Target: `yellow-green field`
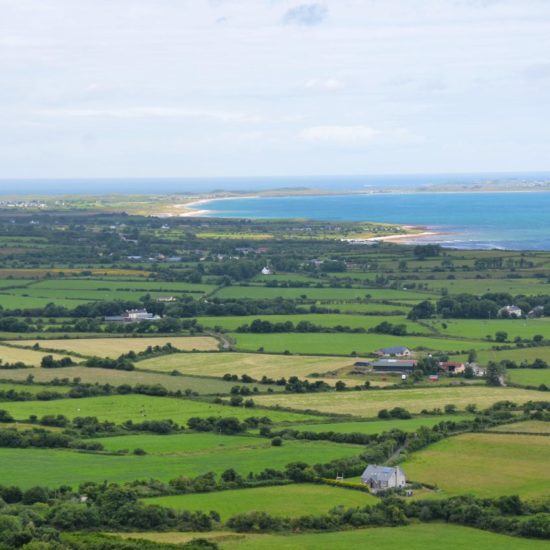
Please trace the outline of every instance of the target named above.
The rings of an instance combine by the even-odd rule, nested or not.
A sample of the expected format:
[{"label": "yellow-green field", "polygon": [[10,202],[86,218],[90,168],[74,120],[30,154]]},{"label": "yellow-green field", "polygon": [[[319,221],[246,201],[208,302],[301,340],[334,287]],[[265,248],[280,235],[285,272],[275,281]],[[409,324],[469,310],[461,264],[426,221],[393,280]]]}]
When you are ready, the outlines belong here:
[{"label": "yellow-green field", "polygon": [[293,356],[252,353],[227,352],[216,354],[193,353],[175,354],[140,361],[138,365],[140,369],[148,369],[163,372],[170,372],[176,369],[183,374],[190,374],[210,376],[222,376],[227,373],[240,375],[246,374],[258,380],[265,376],[276,379],[282,377],[296,376],[304,378],[313,373],[324,373],[352,365],[356,359],[337,357]]},{"label": "yellow-green field", "polygon": [[396,406],[401,406],[414,413],[418,413],[424,409],[443,408],[447,404],[451,403],[462,409],[469,404],[475,404],[480,408],[485,408],[500,400],[509,400],[520,403],[540,398],[540,393],[529,390],[510,388],[495,388],[483,386],[461,387],[440,387],[397,390],[376,390],[357,392],[322,393],[304,394],[264,395],[254,398],[258,404],[272,407],[277,405],[294,409],[303,410],[309,409],[326,413],[346,414],[367,417],[376,415],[378,411],[385,408],[390,409]]},{"label": "yellow-green field", "polygon": [[517,494],[525,498],[550,497],[550,438],[545,436],[484,433],[467,433],[441,441],[411,455],[402,465],[408,478],[417,481],[436,485],[447,495],[471,493],[483,497]]},{"label": "yellow-green field", "polygon": [[502,432],[532,433],[537,434],[550,434],[550,422],[542,421],[530,420],[532,421],[527,421],[508,424],[497,426],[491,429],[491,431]]},{"label": "yellow-green field", "polygon": [[[37,343],[43,348],[77,353],[87,356],[95,356],[116,358],[122,354],[132,351],[138,352],[144,350],[149,346],[160,346],[170,343],[175,347],[182,350],[212,351],[218,349],[218,341],[211,337],[183,337],[174,336],[170,337],[117,338],[96,338],[44,340],[35,340],[25,341],[23,345],[32,346]],[[23,341],[14,340],[8,343],[21,346]]]},{"label": "yellow-green field", "polygon": [[[46,355],[52,355],[57,359],[63,358],[63,354],[54,354],[38,351],[25,349],[21,349],[3,345],[0,344],[0,359],[2,363],[9,363],[22,362],[27,365],[32,366],[39,366],[43,357]],[[3,371],[9,373],[11,379],[11,374],[15,371]],[[28,375],[28,370],[26,375]]]}]

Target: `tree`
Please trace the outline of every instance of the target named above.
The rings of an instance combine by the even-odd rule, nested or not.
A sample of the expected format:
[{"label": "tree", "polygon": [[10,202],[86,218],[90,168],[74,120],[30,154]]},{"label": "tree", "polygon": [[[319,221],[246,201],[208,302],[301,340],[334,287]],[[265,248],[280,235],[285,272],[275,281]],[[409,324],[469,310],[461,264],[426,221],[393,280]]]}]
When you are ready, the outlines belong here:
[{"label": "tree", "polygon": [[282,438],[277,436],[278,437],[274,437],[271,441],[271,445],[275,447],[279,447],[282,446],[283,442]]},{"label": "tree", "polygon": [[501,343],[506,342],[506,341],[508,338],[508,333],[504,331],[497,331],[495,334],[495,341]]},{"label": "tree", "polygon": [[429,318],[433,316],[435,312],[434,306],[431,301],[426,300],[415,305],[408,314],[408,318],[412,320],[421,319],[425,319]]},{"label": "tree", "polygon": [[471,349],[468,354],[468,362],[471,363],[476,362],[477,360],[478,355],[476,350],[475,349]]},{"label": "tree", "polygon": [[490,361],[487,367],[486,381],[487,385],[492,386],[501,386],[505,370],[502,364]]}]

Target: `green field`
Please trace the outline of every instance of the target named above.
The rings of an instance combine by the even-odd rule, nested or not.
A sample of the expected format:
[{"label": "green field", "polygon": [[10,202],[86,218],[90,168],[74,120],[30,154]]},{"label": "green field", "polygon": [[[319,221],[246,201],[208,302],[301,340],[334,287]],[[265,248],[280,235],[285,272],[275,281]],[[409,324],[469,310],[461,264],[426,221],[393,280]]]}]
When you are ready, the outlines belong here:
[{"label": "green field", "polygon": [[260,405],[287,407],[300,410],[314,410],[329,414],[334,413],[369,417],[377,414],[379,410],[386,408],[390,409],[398,405],[405,408],[413,413],[418,413],[423,409],[443,408],[446,404],[454,404],[461,410],[468,404],[475,404],[480,408],[485,408],[500,400],[510,400],[518,403],[522,403],[535,399],[539,399],[541,394],[530,390],[511,388],[473,387],[461,386],[459,387],[443,387],[421,388],[398,390],[376,390],[357,392],[339,392],[335,393],[266,395],[259,396],[254,400]]},{"label": "green field", "polygon": [[351,433],[376,434],[396,429],[408,432],[417,430],[421,426],[431,427],[445,421],[457,421],[472,419],[472,416],[460,414],[452,415],[421,416],[403,420],[398,419],[349,422],[316,423],[304,424],[292,424],[289,428],[306,432],[313,432],[317,433],[322,432]]},{"label": "green field", "polygon": [[[346,326],[353,328],[363,328],[367,330],[383,322],[388,320],[387,316],[375,316],[339,314],[301,314],[299,315],[265,315],[222,317],[202,317],[198,318],[201,325],[208,327],[213,327],[218,326],[229,331],[234,331],[239,327],[248,324],[259,318],[273,323],[283,323],[289,321],[295,325],[302,321],[307,321],[316,325],[325,327]],[[402,324],[406,326],[409,333],[430,334],[430,331],[418,323],[409,320],[405,317],[395,316],[390,319],[391,324]]]},{"label": "green field", "polygon": [[410,291],[388,289],[370,288],[274,288],[259,286],[232,286],[225,287],[216,292],[215,296],[221,298],[245,298],[262,299],[267,298],[272,299],[277,297],[292,298],[300,298],[305,295],[307,299],[320,300],[352,300],[360,298],[370,297],[374,299],[387,300],[395,300],[399,301],[406,300],[422,301],[434,297],[433,294]]},{"label": "green field", "polygon": [[494,343],[469,340],[407,336],[398,337],[390,335],[380,334],[324,333],[273,333],[267,334],[245,333],[231,333],[231,337],[236,341],[235,348],[241,351],[255,351],[263,347],[266,352],[281,353],[287,351],[292,353],[309,354],[348,355],[354,352],[362,354],[372,353],[383,347],[398,346],[403,345],[415,350],[421,348],[426,350],[445,351],[467,351],[471,349],[486,349],[491,347]]},{"label": "green field", "polygon": [[469,433],[446,439],[411,455],[402,465],[407,477],[416,481],[437,485],[447,495],[452,495],[469,493],[482,497],[517,494],[525,498],[550,497],[550,471],[548,467],[550,460],[550,438],[544,436],[485,433]]},{"label": "green field", "polygon": [[518,538],[450,524],[431,523],[399,527],[372,528],[338,532],[312,534],[278,535],[265,534],[259,535],[237,534],[228,532],[214,533],[128,533],[120,535],[126,538],[144,539],[168,543],[183,543],[196,538],[205,538],[217,542],[222,550],[371,550],[439,550],[444,549],[465,550],[542,550],[548,547],[547,541]]},{"label": "green field", "polygon": [[244,476],[251,472],[259,472],[267,468],[282,469],[289,463],[304,460],[311,464],[326,463],[339,458],[357,456],[363,451],[361,446],[349,445],[320,441],[288,441],[281,447],[273,447],[268,444],[263,447],[256,447],[246,444],[242,447],[230,447],[221,452],[216,449],[191,450],[188,454],[181,452],[169,455],[151,454],[143,456],[125,455],[120,456],[78,452],[63,450],[21,449],[0,448],[0,461],[3,465],[3,476],[13,484],[25,488],[37,485],[55,487],[62,485],[70,485],[75,486],[86,481],[102,482],[106,480],[110,482],[132,481],[138,479],[158,479],[165,481],[181,476],[195,476],[211,471],[220,473],[231,467]]},{"label": "green field", "polygon": [[[494,361],[498,362],[504,360],[512,360],[519,364],[523,361],[526,361],[531,363],[536,359],[541,359],[550,364],[550,346],[537,346],[535,347],[514,348],[509,350],[503,350],[499,351],[493,350],[484,350],[478,351],[478,363],[485,365],[490,361]],[[460,357],[461,360],[466,360],[466,355]]]},{"label": "green field", "polygon": [[160,497],[147,499],[143,502],[150,504],[155,504],[179,510],[200,510],[207,513],[211,510],[216,510],[224,521],[235,515],[248,512],[252,509],[278,516],[293,517],[312,514],[316,515],[325,513],[334,506],[357,507],[376,504],[377,499],[371,495],[363,492],[322,485],[292,484],[292,485],[223,491],[221,492]]},{"label": "green field", "polygon": [[515,383],[533,386],[537,386],[544,384],[550,387],[550,368],[545,369],[508,369],[507,374],[510,380]]},{"label": "green field", "polygon": [[[530,340],[536,335],[543,335],[545,339],[550,339],[550,319],[546,318],[538,319],[486,320],[482,319],[446,320],[439,320],[429,321],[428,324],[436,329],[440,334],[455,337],[460,337],[474,339],[484,338],[489,335],[494,339],[496,331],[503,331],[507,333],[509,341],[513,341],[515,337],[519,337]],[[447,328],[442,327],[444,323]]]},{"label": "green field", "polygon": [[[24,345],[31,346],[38,344],[41,348],[78,353],[87,356],[95,356],[116,358],[122,354],[132,351],[138,352],[144,350],[149,346],[160,346],[170,343],[175,347],[182,350],[190,350],[205,351],[218,349],[218,343],[216,339],[211,337],[192,337],[170,336],[171,337],[115,338],[86,338],[33,340],[25,341]],[[23,345],[21,341],[15,340],[9,342],[14,345]]]},{"label": "green field", "polygon": [[131,394],[123,395],[49,401],[5,402],[2,407],[9,411],[16,420],[26,420],[31,415],[42,416],[52,414],[63,414],[69,418],[90,416],[94,416],[101,420],[106,420],[118,423],[128,420],[139,422],[146,420],[161,419],[170,419],[179,424],[185,424],[190,417],[231,416],[242,419],[254,416],[268,416],[275,422],[287,421],[291,422],[312,419],[311,416],[280,411],[238,408],[187,399],[181,399]]}]

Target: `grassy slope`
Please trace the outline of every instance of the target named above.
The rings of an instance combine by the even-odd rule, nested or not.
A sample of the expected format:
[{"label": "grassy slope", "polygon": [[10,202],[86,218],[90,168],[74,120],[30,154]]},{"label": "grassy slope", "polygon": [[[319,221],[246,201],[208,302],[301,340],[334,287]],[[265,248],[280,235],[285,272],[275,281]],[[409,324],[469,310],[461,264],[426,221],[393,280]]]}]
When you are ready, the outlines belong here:
[{"label": "grassy slope", "polygon": [[412,455],[402,465],[408,477],[417,481],[436,484],[448,495],[472,493],[478,496],[492,496],[516,494],[526,498],[550,496],[550,472],[548,468],[550,461],[550,438],[543,436],[496,434],[485,433],[481,434],[468,433],[444,440]]},{"label": "grassy slope", "polygon": [[[24,349],[19,349],[8,346],[4,346],[0,344],[0,359],[2,363],[9,363],[22,362],[30,366],[36,366],[40,365],[42,358],[46,355],[53,355],[57,360],[65,356],[62,354],[56,354]],[[8,372],[8,370],[0,372]]]},{"label": "grassy slope", "polygon": [[295,517],[302,515],[327,513],[330,508],[340,505],[351,507],[371,505],[376,503],[377,499],[368,493],[320,485],[294,484],[293,485],[224,491],[223,492],[172,496],[153,498],[143,501],[149,504],[157,504],[179,510],[201,510],[207,513],[211,510],[215,510],[220,513],[223,522],[234,515],[254,511],[261,511],[278,516]]},{"label": "grassy slope", "polygon": [[550,435],[550,422],[540,421],[532,420],[534,421],[527,421],[514,423],[510,424],[506,424],[492,428],[491,431],[504,432],[532,433],[545,433]]},{"label": "grassy slope", "polygon": [[543,383],[550,387],[550,368],[548,369],[509,369],[507,373],[511,381],[520,384],[537,386]]}]

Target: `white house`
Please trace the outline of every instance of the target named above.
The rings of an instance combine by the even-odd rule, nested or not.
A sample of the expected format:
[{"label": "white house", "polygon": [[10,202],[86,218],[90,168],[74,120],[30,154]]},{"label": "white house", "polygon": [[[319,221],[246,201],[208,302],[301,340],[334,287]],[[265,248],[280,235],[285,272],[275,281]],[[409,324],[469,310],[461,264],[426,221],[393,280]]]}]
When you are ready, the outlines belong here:
[{"label": "white house", "polygon": [[404,346],[395,346],[393,347],[382,348],[376,351],[376,354],[380,356],[410,357],[412,353],[410,349]]},{"label": "white house", "polygon": [[372,493],[394,488],[403,488],[406,484],[406,475],[400,467],[391,467],[375,465],[368,465],[361,477],[362,482],[369,487]]},{"label": "white house", "polygon": [[511,318],[521,318],[523,314],[522,309],[514,305],[508,305],[499,309],[497,313],[498,317]]},{"label": "white house", "polygon": [[263,275],[271,275],[272,273],[271,269],[270,268],[266,266],[267,267],[262,268],[261,273]]}]

